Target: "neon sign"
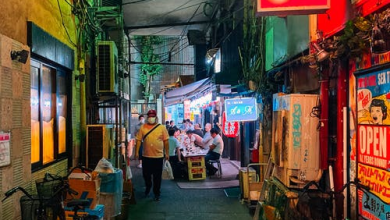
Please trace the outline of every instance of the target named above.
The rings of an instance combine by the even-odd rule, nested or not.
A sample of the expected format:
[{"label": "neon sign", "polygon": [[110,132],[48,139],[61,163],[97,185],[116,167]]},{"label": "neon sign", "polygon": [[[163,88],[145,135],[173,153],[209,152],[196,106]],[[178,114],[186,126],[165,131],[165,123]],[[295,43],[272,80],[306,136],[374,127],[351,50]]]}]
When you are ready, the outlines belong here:
[{"label": "neon sign", "polygon": [[236,99],[229,99],[225,100],[226,117],[226,121],[253,121],[257,120],[258,115],[257,112],[256,102],[255,98],[238,98]]},{"label": "neon sign", "polygon": [[314,1],[310,0],[257,0],[257,13],[262,16],[267,15],[267,16],[272,15],[287,15],[318,14],[325,13],[330,7],[330,0],[318,0]]}]

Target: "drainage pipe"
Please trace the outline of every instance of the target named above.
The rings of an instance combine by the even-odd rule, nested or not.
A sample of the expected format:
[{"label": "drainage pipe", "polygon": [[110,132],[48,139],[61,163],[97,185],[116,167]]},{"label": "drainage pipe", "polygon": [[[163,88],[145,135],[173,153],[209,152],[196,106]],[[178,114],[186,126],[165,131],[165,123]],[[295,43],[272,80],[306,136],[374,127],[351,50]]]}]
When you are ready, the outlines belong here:
[{"label": "drainage pipe", "polygon": [[326,69],[321,72],[320,89],[320,95],[319,97],[321,105],[320,124],[319,139],[320,137],[320,169],[325,171],[328,167],[328,136],[329,132],[328,125],[328,121],[329,107],[328,109],[329,96],[328,92],[329,88],[329,74],[328,69]]}]

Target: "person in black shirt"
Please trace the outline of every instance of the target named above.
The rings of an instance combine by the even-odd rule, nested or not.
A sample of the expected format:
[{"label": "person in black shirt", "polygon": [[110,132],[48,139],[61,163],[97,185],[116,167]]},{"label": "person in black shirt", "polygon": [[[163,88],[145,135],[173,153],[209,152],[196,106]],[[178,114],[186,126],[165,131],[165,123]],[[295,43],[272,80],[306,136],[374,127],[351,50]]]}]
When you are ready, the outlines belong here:
[{"label": "person in black shirt", "polygon": [[199,123],[198,123],[194,125],[194,129],[193,132],[203,138],[204,134],[203,131],[202,131]]},{"label": "person in black shirt", "polygon": [[221,130],[220,124],[219,117],[219,115],[218,110],[214,109],[214,115],[213,124],[213,128],[215,128],[218,132],[219,134]]}]

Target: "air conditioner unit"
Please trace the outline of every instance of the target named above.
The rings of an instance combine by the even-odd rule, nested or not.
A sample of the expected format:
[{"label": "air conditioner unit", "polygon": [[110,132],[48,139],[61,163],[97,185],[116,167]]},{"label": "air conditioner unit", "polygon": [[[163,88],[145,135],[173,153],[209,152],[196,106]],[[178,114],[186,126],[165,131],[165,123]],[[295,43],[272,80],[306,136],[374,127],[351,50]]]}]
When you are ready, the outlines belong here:
[{"label": "air conditioner unit", "polygon": [[110,154],[111,132],[111,128],[106,125],[87,125],[86,146],[86,166],[89,168],[95,169],[97,164],[103,157],[107,159],[109,158]]},{"label": "air conditioner unit", "polygon": [[313,116],[313,109],[318,106],[318,95],[306,94],[291,94],[287,95],[281,94],[274,94],[273,97],[272,155],[275,165],[274,175],[283,183],[288,187],[295,188],[300,188],[305,186],[308,181],[314,181],[318,180],[322,173],[320,169],[319,131],[318,129],[319,121],[318,117]]},{"label": "air conditioner unit", "polygon": [[100,93],[117,93],[118,91],[117,79],[118,65],[118,51],[114,41],[98,41],[97,44],[97,91]]}]

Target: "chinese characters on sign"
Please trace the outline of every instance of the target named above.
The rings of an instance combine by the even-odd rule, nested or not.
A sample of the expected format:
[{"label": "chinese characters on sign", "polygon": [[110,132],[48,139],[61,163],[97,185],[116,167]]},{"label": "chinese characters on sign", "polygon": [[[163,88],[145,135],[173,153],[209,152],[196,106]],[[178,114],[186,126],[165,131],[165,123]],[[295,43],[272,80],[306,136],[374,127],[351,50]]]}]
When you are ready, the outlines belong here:
[{"label": "chinese characters on sign", "polygon": [[222,122],[223,130],[223,134],[228,137],[235,137],[239,134],[238,133],[240,127],[239,122],[232,122],[226,121],[226,112],[224,112],[223,115]]},{"label": "chinese characters on sign", "polygon": [[5,166],[10,164],[10,133],[0,133],[0,167]]}]

